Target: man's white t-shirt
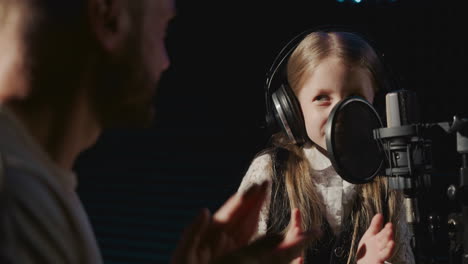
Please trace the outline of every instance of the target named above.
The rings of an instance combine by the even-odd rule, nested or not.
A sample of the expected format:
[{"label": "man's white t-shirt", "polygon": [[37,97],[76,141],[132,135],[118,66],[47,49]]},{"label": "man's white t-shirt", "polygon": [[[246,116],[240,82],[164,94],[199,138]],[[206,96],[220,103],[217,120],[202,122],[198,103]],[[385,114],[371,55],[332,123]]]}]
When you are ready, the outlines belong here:
[{"label": "man's white t-shirt", "polygon": [[102,263],[102,259],[96,240],[87,215],[76,192],[77,181],[74,172],[59,168],[41,148],[13,113],[3,106],[0,106],[0,202],[0,244],[0,255],[3,261],[10,263],[66,263],[93,264]]}]

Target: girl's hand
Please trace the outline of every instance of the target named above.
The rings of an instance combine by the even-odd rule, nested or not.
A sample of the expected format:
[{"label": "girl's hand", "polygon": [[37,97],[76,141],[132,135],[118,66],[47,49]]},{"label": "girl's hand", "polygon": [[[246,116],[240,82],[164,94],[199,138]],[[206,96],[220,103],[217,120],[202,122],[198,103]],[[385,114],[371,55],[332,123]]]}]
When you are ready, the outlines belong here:
[{"label": "girl's hand", "polygon": [[391,223],[387,223],[382,229],[383,222],[383,218],[382,214],[376,214],[373,218],[371,222],[370,226],[361,239],[358,246],[357,255],[357,264],[382,264],[388,259],[392,256],[395,244],[393,237],[393,227]]}]

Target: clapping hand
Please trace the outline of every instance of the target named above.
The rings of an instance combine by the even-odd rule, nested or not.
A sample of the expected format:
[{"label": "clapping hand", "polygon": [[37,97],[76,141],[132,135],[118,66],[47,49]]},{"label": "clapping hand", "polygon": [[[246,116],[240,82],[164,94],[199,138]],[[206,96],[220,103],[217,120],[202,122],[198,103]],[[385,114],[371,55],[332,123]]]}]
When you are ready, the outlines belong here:
[{"label": "clapping hand", "polygon": [[[254,263],[288,263],[299,256],[305,244],[309,237],[296,228],[290,230],[285,237],[278,235],[262,237],[250,244],[248,243],[257,229],[259,214],[267,192],[268,182],[260,184],[255,184],[245,192],[234,194],[212,217],[207,209],[202,210],[191,224],[185,230],[181,240],[172,257],[172,264],[203,264]],[[294,210],[291,215],[293,226],[297,226],[297,220],[300,224],[299,210]]]}]

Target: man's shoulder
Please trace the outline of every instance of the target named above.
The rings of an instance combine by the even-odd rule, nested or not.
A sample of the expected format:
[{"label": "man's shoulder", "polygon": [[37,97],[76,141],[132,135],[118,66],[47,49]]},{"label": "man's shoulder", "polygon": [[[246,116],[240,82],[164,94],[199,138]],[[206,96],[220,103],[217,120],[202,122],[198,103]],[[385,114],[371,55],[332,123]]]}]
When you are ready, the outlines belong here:
[{"label": "man's shoulder", "polygon": [[[59,250],[50,250],[50,248],[59,248],[66,245],[65,241],[60,241],[60,237],[56,232],[69,229],[66,224],[60,199],[57,199],[54,190],[50,188],[46,182],[42,181],[42,177],[38,177],[38,173],[18,166],[13,166],[7,162],[3,162],[1,176],[2,174],[1,207],[2,221],[0,227],[0,232],[5,233],[4,242],[10,245],[8,250],[4,253],[8,256],[20,254],[25,256],[11,258],[22,262],[31,250],[31,245],[36,249],[40,249],[50,253],[51,255],[49,259],[57,259],[55,254]],[[45,243],[35,243],[30,245],[22,242],[25,237],[30,241],[39,241],[40,238]]]},{"label": "man's shoulder", "polygon": [[4,189],[9,195],[14,195],[32,197],[39,198],[40,196],[44,196],[44,198],[50,198],[50,194],[56,192],[57,187],[47,179],[49,176],[42,172],[34,170],[30,168],[17,166],[12,166],[7,163],[4,163],[2,172]]},{"label": "man's shoulder", "polygon": [[51,181],[47,180],[47,176],[41,175],[43,173],[26,168],[4,164],[3,167],[3,190],[4,194],[1,196],[5,199],[6,209],[9,215],[15,218],[23,218],[29,222],[41,224],[48,222],[54,223],[55,227],[59,228],[68,221],[65,221],[67,208],[65,198],[63,192]]},{"label": "man's shoulder", "polygon": [[[1,213],[6,221],[0,221],[0,232],[4,231],[9,234],[5,241],[14,245],[13,252],[25,252],[29,253],[37,251],[44,252],[44,262],[53,263],[76,263],[80,260],[93,256],[93,261],[88,263],[100,263],[100,256],[91,230],[88,225],[86,215],[75,192],[64,190],[59,183],[54,181],[54,175],[44,175],[48,171],[35,170],[31,167],[12,165],[7,163],[3,167],[3,188],[1,196]],[[34,241],[34,243],[27,243],[23,241]]]}]

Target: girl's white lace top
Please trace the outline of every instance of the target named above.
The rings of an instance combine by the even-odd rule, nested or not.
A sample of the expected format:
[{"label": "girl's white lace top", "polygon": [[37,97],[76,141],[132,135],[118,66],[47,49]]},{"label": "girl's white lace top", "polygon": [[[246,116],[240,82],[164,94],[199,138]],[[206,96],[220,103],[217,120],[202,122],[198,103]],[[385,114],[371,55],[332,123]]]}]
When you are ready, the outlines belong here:
[{"label": "girl's white lace top", "polygon": [[[314,178],[318,192],[321,197],[326,208],[326,219],[336,235],[339,231],[344,217],[347,216],[352,207],[356,192],[355,185],[343,180],[336,172],[332,166],[330,160],[315,147],[302,148],[306,156],[312,169],[311,173]],[[272,177],[271,158],[270,154],[264,154],[254,159],[251,164],[239,187],[239,191],[242,192],[249,188],[253,183],[260,183],[266,180],[271,182]],[[400,219],[403,224],[398,225],[400,233],[401,247],[397,255],[392,259],[393,263],[414,263],[414,259],[412,250],[409,244],[410,238],[410,233],[404,219]],[[267,230],[268,214],[270,204],[271,190],[271,184],[265,202],[261,210],[256,237],[265,234]]]}]

